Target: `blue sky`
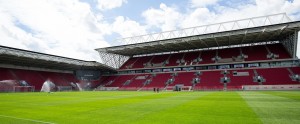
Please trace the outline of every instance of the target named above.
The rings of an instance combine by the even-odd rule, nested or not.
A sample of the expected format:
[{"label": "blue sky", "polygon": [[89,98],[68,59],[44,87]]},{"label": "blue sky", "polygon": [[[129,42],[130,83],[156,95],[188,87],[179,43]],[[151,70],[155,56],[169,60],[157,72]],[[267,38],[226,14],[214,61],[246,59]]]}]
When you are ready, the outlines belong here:
[{"label": "blue sky", "polygon": [[214,23],[265,15],[285,12],[294,20],[300,20],[300,0],[0,0],[0,45],[8,46],[40,52],[74,58],[86,60],[100,61],[99,54],[93,49],[107,46],[116,45],[115,39],[157,32],[166,31]]}]

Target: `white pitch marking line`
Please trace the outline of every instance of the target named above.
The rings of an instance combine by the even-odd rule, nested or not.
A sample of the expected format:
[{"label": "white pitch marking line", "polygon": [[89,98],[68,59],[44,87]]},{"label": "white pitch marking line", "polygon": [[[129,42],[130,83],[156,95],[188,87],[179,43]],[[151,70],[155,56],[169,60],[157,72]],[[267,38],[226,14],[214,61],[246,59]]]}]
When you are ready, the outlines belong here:
[{"label": "white pitch marking line", "polygon": [[3,117],[16,119],[29,121],[41,123],[48,124],[54,124],[56,123],[42,121],[30,119],[22,118],[14,117],[12,116],[0,115],[0,117]]}]

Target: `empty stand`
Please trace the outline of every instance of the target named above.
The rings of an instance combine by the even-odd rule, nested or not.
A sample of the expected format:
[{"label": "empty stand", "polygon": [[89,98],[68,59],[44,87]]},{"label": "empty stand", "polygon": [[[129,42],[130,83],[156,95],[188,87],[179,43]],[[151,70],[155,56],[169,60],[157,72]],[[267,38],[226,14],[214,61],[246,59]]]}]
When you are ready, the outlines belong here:
[{"label": "empty stand", "polygon": [[177,84],[183,84],[185,86],[192,86],[192,80],[195,76],[195,72],[181,72],[183,73],[178,73],[177,77],[176,75],[175,78],[175,79],[173,83],[168,86],[175,86]]},{"label": "empty stand", "polygon": [[208,51],[203,51],[201,55],[202,57],[202,62],[198,63],[201,64],[205,64],[214,63],[214,61],[212,61],[212,57],[213,59],[216,55],[216,50],[210,50]]},{"label": "empty stand", "polygon": [[171,74],[169,73],[164,73],[160,74],[155,75],[157,76],[152,77],[151,81],[152,80],[150,84],[149,84],[144,87],[164,87],[166,86],[165,82],[166,84],[167,80],[171,78]]},{"label": "empty stand", "polygon": [[128,69],[132,68],[133,64],[137,61],[138,61],[140,57],[133,57],[135,58],[131,58],[126,61],[120,68],[121,69]]},{"label": "empty stand", "polygon": [[104,78],[102,82],[101,81],[99,85],[102,85],[107,86],[114,82],[119,76],[105,76],[101,77]]},{"label": "empty stand", "polygon": [[20,70],[17,69],[15,70],[11,70],[15,73],[19,80],[25,80],[29,85],[34,86],[35,86],[35,90],[38,91],[40,90],[42,86],[45,81],[37,71]]},{"label": "empty stand", "polygon": [[63,78],[69,82],[71,82],[76,83],[80,81],[77,79],[76,78],[73,74],[66,73],[64,74],[60,74],[62,75],[62,79]]},{"label": "empty stand", "polygon": [[[208,50],[191,52],[183,53],[178,53],[161,55],[147,56],[130,58],[129,60],[122,65],[120,69],[126,69],[143,68],[146,66],[143,64],[150,64],[146,67],[151,67],[172,66],[182,66],[186,65],[205,64],[212,64],[216,62],[211,59],[216,57],[218,55],[221,59],[217,61],[220,63],[229,63],[235,61],[241,61],[243,60],[238,60],[237,58],[241,53],[241,52],[249,57],[244,59],[244,61],[248,61],[269,60],[273,58],[267,58],[267,56],[270,52],[280,56],[279,57],[275,59],[284,59],[291,58],[291,57],[282,44],[278,43],[276,44],[261,45],[245,47],[230,48],[214,50]],[[198,63],[193,61],[200,56],[201,54],[201,57],[202,61]],[[165,65],[163,63],[168,60],[169,63]],[[183,60],[185,62],[179,62],[179,60]]]},{"label": "empty stand", "polygon": [[267,56],[268,52],[265,47],[264,45],[262,45],[258,46],[244,47],[243,46],[242,51],[243,53],[249,56],[248,57],[246,60],[247,61],[263,60],[267,60]]},{"label": "empty stand", "polygon": [[257,73],[259,73],[259,75],[262,75],[266,80],[266,82],[263,82],[263,85],[275,85],[292,84],[300,84],[297,82],[292,81],[292,80],[289,76],[290,74],[288,70],[286,69],[288,68],[270,68],[268,69],[256,69]]},{"label": "empty stand", "polygon": [[300,67],[293,67],[291,68],[290,69],[294,72],[292,73],[296,74],[300,75]]},{"label": "empty stand", "polygon": [[51,72],[41,72],[39,73],[43,76],[41,77],[44,77],[44,80],[48,80],[52,81],[55,85],[60,86],[70,86],[70,85],[68,81],[62,78],[62,77],[59,73]]},{"label": "empty stand", "polygon": [[135,88],[135,89],[139,88],[143,86],[147,79],[149,79],[150,75],[146,74],[138,74],[140,75],[136,75],[131,81],[130,84],[126,85],[122,86],[124,87],[129,88]]},{"label": "empty stand", "polygon": [[193,65],[193,61],[199,57],[200,52],[198,51],[196,52],[190,52],[186,54],[184,58],[186,65]]},{"label": "empty stand", "polygon": [[[40,71],[27,70],[17,69],[12,69],[0,68],[0,81],[3,80],[16,80],[17,82],[22,81],[26,81],[28,85],[33,86],[35,87],[35,91],[40,91],[42,86],[46,80],[50,80],[51,81],[57,86],[71,86],[70,82],[76,83],[80,82],[80,81],[76,79],[76,78],[73,74],[67,73],[50,72]],[[92,86],[98,85],[99,83],[99,81],[91,81]]]},{"label": "empty stand", "polygon": [[180,64],[176,62],[178,60],[182,58],[184,54],[185,53],[178,53],[173,55],[172,55],[169,60],[169,64],[166,65],[169,66],[177,66]]},{"label": "empty stand", "polygon": [[0,68],[0,81],[3,80],[15,80],[14,76],[10,73],[9,69],[4,68]]},{"label": "empty stand", "polygon": [[139,57],[139,61],[137,61],[133,64],[132,68],[144,68],[144,64],[149,62],[152,58],[154,56],[145,56],[140,58]]},{"label": "empty stand", "polygon": [[287,51],[285,50],[284,46],[280,43],[276,44],[271,44],[267,45],[267,46],[272,53],[277,54],[279,55],[278,59],[284,59],[291,58],[291,57]]},{"label": "empty stand", "polygon": [[226,49],[222,49],[218,50],[218,54],[222,59],[226,58],[230,58],[237,57],[239,54],[240,56],[240,53],[239,48],[230,48]]},{"label": "empty stand", "polygon": [[106,86],[108,87],[122,87],[126,81],[130,80],[136,76],[134,75],[121,75],[117,78],[115,78],[115,80],[110,84]]},{"label": "empty stand", "polygon": [[223,85],[224,84],[220,83],[220,78],[223,77],[223,73],[222,75],[220,71],[205,71],[205,73],[204,71],[200,77],[201,79],[200,83],[196,84],[195,89],[205,89],[209,90],[212,89],[210,90],[219,89],[223,89]]},{"label": "empty stand", "polygon": [[227,88],[234,88],[238,89],[242,88],[243,85],[258,85],[258,83],[254,82],[253,81],[253,77],[254,75],[253,70],[240,70],[236,71],[236,74],[234,74],[234,71],[230,71],[230,74],[226,75],[230,78],[231,81],[228,83],[227,84]]},{"label": "empty stand", "polygon": [[154,56],[154,58],[151,63],[161,63],[167,60],[170,55],[168,54],[164,54],[166,55],[158,55]]}]

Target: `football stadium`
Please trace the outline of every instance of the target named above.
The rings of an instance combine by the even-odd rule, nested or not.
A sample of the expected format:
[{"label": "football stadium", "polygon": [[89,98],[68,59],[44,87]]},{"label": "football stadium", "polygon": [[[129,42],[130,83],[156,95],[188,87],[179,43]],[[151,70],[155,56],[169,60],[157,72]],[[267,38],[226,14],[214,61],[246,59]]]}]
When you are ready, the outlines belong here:
[{"label": "football stadium", "polygon": [[43,123],[47,124],[80,123],[163,123],[197,123],[212,124],[221,123],[232,124],[237,123],[300,124],[300,62],[296,54],[297,50],[298,33],[300,29],[300,21],[294,21],[285,13],[275,14],[217,23],[176,30],[118,39],[119,45],[95,49],[99,54],[101,62],[81,60],[5,46],[0,46],[0,124],[12,124],[16,123],[27,124]]}]

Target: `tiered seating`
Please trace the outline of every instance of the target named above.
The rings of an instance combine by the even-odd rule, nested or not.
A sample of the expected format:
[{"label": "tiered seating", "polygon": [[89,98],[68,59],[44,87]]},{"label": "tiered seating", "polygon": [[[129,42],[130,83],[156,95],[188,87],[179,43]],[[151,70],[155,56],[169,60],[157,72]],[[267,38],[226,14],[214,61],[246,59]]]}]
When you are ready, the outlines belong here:
[{"label": "tiered seating", "polygon": [[208,51],[203,51],[201,55],[202,57],[202,62],[198,63],[201,64],[205,64],[214,63],[214,61],[212,61],[212,57],[213,59],[216,55],[216,50],[210,50]]},{"label": "tiered seating", "polygon": [[[245,59],[245,61],[269,60],[272,58],[267,58],[268,52],[267,47],[272,53],[280,55],[278,59],[282,59],[291,58],[291,57],[285,49],[283,45],[279,43],[277,44],[261,45],[255,46],[236,48],[231,48],[215,50],[200,51],[184,53],[179,53],[171,54],[171,56],[169,60],[169,64],[164,65],[167,66],[179,66],[180,64],[175,61],[179,60],[184,59],[186,63],[182,63],[181,65],[189,65],[191,64],[191,62],[198,57],[201,52],[201,54],[202,62],[199,63],[198,64],[209,64],[216,63],[211,59],[215,57],[216,57],[216,51],[218,51],[218,56],[221,57],[220,63],[221,62],[230,62],[235,60],[231,57],[236,57],[240,55],[240,50],[241,48],[243,54],[248,55],[248,58]],[[161,63],[168,59],[170,54],[166,54],[164,55],[137,57],[129,59],[120,69],[132,69],[130,68],[125,68],[128,66],[133,64],[132,68],[145,68],[144,64],[148,62],[150,62],[155,65],[156,64]],[[159,68],[159,65],[155,66]],[[192,64],[196,64],[198,63],[193,63]]]},{"label": "tiered seating", "polygon": [[39,75],[39,72],[33,71],[23,70],[19,70],[17,69],[13,70],[11,69],[16,75],[17,76],[19,80],[24,80],[30,85],[31,85],[35,86],[35,90],[39,91],[41,88],[45,80],[40,76],[42,75]]},{"label": "tiered seating", "polygon": [[136,62],[139,58],[140,57],[133,57],[135,58],[131,58],[126,61],[120,68],[121,69],[128,69],[128,67]]},{"label": "tiered seating", "polygon": [[296,74],[300,75],[300,67],[292,67],[294,68],[289,68],[294,72],[292,73]]},{"label": "tiered seating", "polygon": [[192,82],[191,84],[192,79],[196,76],[195,75],[194,76],[195,72],[185,72],[181,73],[177,73],[179,74],[176,76],[175,75],[175,79],[173,83],[168,86],[175,86],[177,84],[183,84],[185,86],[192,86]]},{"label": "tiered seating", "polygon": [[234,76],[233,73],[233,71],[230,71],[230,74],[226,74],[228,75],[226,76],[230,78],[230,82],[228,84],[227,82],[227,87],[228,89],[232,88],[234,89],[238,89],[242,88],[242,85],[258,85],[258,83],[254,82],[253,83],[253,78],[254,74],[253,70],[239,70],[236,72],[241,73],[246,73],[250,74],[248,76],[246,75],[240,75],[240,76],[238,75]]},{"label": "tiered seating", "polygon": [[0,81],[3,80],[15,80],[15,79],[11,73],[10,74],[9,69],[4,68],[0,68]]},{"label": "tiered seating", "polygon": [[155,64],[160,63],[161,63],[167,60],[167,58],[171,55],[168,54],[164,54],[166,55],[160,55],[154,56],[154,58],[151,63]]},{"label": "tiered seating", "polygon": [[166,84],[165,84],[170,77],[171,79],[171,74],[169,73],[165,73],[161,74],[157,74],[154,78],[153,76],[151,83],[145,86],[146,87],[158,87],[162,88],[166,86]]},{"label": "tiered seating", "polygon": [[70,86],[70,85],[68,81],[63,79],[61,75],[59,73],[49,72],[39,72],[45,80],[49,80],[53,82],[55,85],[60,86]]},{"label": "tiered seating", "polygon": [[122,87],[129,88],[136,88],[136,89],[143,86],[145,81],[148,79],[149,79],[150,75],[146,74],[139,74],[141,75],[136,75],[131,81],[129,85],[125,85]]},{"label": "tiered seating", "polygon": [[[126,89],[127,88],[132,88],[136,90],[142,87],[144,82],[152,77],[152,80],[150,84],[144,86],[143,88],[147,90],[155,88],[164,88],[168,79],[172,78],[171,73],[160,73],[153,77],[148,74],[129,75],[113,76],[110,77],[101,84],[107,83],[112,80],[116,80],[110,85],[107,85],[107,87],[118,87]],[[266,82],[263,82],[263,85],[274,85],[297,84],[300,82],[292,81],[288,74],[290,74],[287,68],[268,68],[266,69],[255,69],[259,75],[263,76],[266,80]],[[221,90],[224,88],[224,84],[220,82],[220,79],[225,76],[219,71],[203,71],[200,76],[200,83],[195,85],[194,90]],[[259,85],[259,83],[253,81],[254,73],[254,69],[244,69],[242,70],[237,70],[238,74],[236,75],[233,74],[234,70],[230,70],[226,76],[230,78],[230,82],[227,85],[227,89],[242,89],[242,85]],[[175,79],[173,83],[167,86],[174,86],[177,84],[184,84],[184,86],[192,86],[191,80],[196,77],[195,72],[178,72],[178,76],[174,76]],[[290,69],[296,74],[300,74],[300,67],[294,67]],[[131,80],[131,83],[128,85],[123,85],[127,80]],[[142,79],[136,79],[140,76],[147,76]]]},{"label": "tiered seating", "polygon": [[248,61],[261,60],[267,60],[267,56],[268,52],[265,47],[264,45],[260,45],[260,46],[247,47],[243,47],[242,50],[244,54],[248,55],[248,58],[244,60]]},{"label": "tiered seating", "polygon": [[114,81],[120,76],[102,76],[101,78],[103,79],[100,83],[99,85],[109,85],[109,83]]},{"label": "tiered seating", "polygon": [[137,61],[134,63],[132,68],[144,68],[144,63],[145,63],[149,62],[152,58],[154,56],[146,56],[139,58],[139,61]]},{"label": "tiered seating", "polygon": [[[48,80],[52,81],[56,86],[71,86],[71,82],[75,83],[79,82],[75,77],[73,74],[63,73],[52,72],[36,71],[30,70],[12,69],[0,68],[0,81],[3,80],[16,80],[16,82],[23,80],[27,82],[30,86],[35,86],[35,91],[40,91],[41,88],[45,81]],[[92,81],[92,86],[100,84],[99,83],[99,81]]]},{"label": "tiered seating", "polygon": [[63,78],[69,82],[71,82],[76,83],[80,81],[77,79],[76,78],[73,74],[66,73],[64,74],[60,74],[62,75],[62,79]]},{"label": "tiered seating", "polygon": [[117,79],[116,77],[112,84],[106,86],[109,87],[122,87],[124,83],[128,80],[130,80],[134,77],[136,76],[134,75],[123,75],[119,76]]},{"label": "tiered seating", "polygon": [[220,83],[220,78],[223,77],[223,73],[222,75],[220,71],[205,71],[205,73],[204,71],[200,77],[201,78],[200,83],[196,84],[195,89],[208,89],[206,90],[215,89],[223,89],[223,85],[224,84]]},{"label": "tiered seating", "polygon": [[271,44],[266,46],[269,48],[270,52],[275,53],[273,54],[278,54],[279,55],[278,59],[282,59],[291,58],[291,57],[288,52],[287,52],[282,44]]},{"label": "tiered seating", "polygon": [[238,57],[236,56],[240,55],[240,53],[239,48],[229,48],[227,49],[222,49],[218,50],[218,54],[222,59],[227,58]]},{"label": "tiered seating", "polygon": [[[218,56],[223,60],[218,62],[227,62],[236,61],[241,52],[249,57],[244,60],[249,61],[270,60],[272,58],[267,58],[268,50],[272,53],[280,55],[278,59],[292,58],[285,49],[282,44],[272,44],[270,45],[263,45],[246,47],[238,48],[233,48],[214,50],[200,51],[183,53],[179,53],[162,55],[141,57],[132,58],[125,63],[121,68],[122,70],[127,65],[133,64],[133,68],[144,68],[144,64],[148,62],[152,64],[157,64],[163,62],[169,58],[169,63],[165,66],[174,66],[185,65],[182,63],[180,64],[176,61],[182,59],[186,61],[186,65],[190,65],[193,60],[197,58],[201,54],[202,62],[191,64],[209,64],[216,63],[211,59],[216,57],[218,50]],[[287,68],[270,68],[268,69],[256,69],[259,75],[263,76],[266,80],[262,85],[293,84],[299,84],[298,82],[292,81],[288,74],[290,74]],[[254,69],[246,69],[240,70],[237,71],[238,75],[233,75],[234,70],[230,70],[230,74],[226,74],[230,79],[230,83],[227,83],[227,88],[233,88],[240,89],[244,85],[258,85],[259,83],[253,81],[254,73]],[[220,83],[220,79],[224,76],[220,71],[214,71],[208,70],[202,72],[202,75],[200,75],[200,83],[196,84],[195,89],[205,89],[210,90],[219,89],[223,89],[224,85],[223,83]],[[140,74],[136,75],[111,76],[100,84],[106,84],[110,81],[115,80],[112,84],[107,86],[114,86],[126,88],[127,87],[142,87],[144,83],[147,79],[136,80],[135,77],[142,75],[151,75],[149,74]],[[172,78],[171,73],[160,73],[153,77],[149,76],[148,79],[152,77],[152,80],[150,84],[143,86],[150,89],[154,87],[164,88],[168,79]],[[177,84],[183,84],[186,86],[192,86],[191,80],[195,77],[194,72],[178,72],[178,76],[174,76],[175,81],[167,86],[174,86]],[[290,69],[296,74],[300,74],[300,67],[294,67]],[[131,80],[131,84],[123,86],[123,85],[127,80]],[[238,59],[238,61],[243,61],[243,59]],[[153,65],[152,68],[156,68]]]},{"label": "tiered seating", "polygon": [[176,63],[176,61],[182,58],[184,54],[185,53],[180,53],[172,55],[169,61],[169,65],[168,63],[167,66],[178,66],[179,64],[180,63]]},{"label": "tiered seating", "polygon": [[195,59],[198,57],[199,57],[200,52],[198,51],[196,52],[190,52],[185,55],[184,59],[186,63],[186,65],[190,65],[193,61]]},{"label": "tiered seating", "polygon": [[291,81],[293,80],[289,77],[289,73],[290,74],[286,68],[271,68],[269,69],[258,69],[256,70],[258,74],[263,76],[266,80],[266,82],[263,82],[263,85],[274,85],[291,84],[300,84],[297,82]]},{"label": "tiered seating", "polygon": [[[17,86],[19,84],[14,81],[12,80],[15,80],[14,76],[9,72],[9,69],[4,68],[0,68],[0,82],[1,80],[0,87],[0,92],[11,92],[13,90],[13,86]],[[6,81],[3,80],[10,80],[12,81]],[[1,82],[3,81],[4,81],[5,82]],[[8,83],[9,82],[11,83]]]}]

